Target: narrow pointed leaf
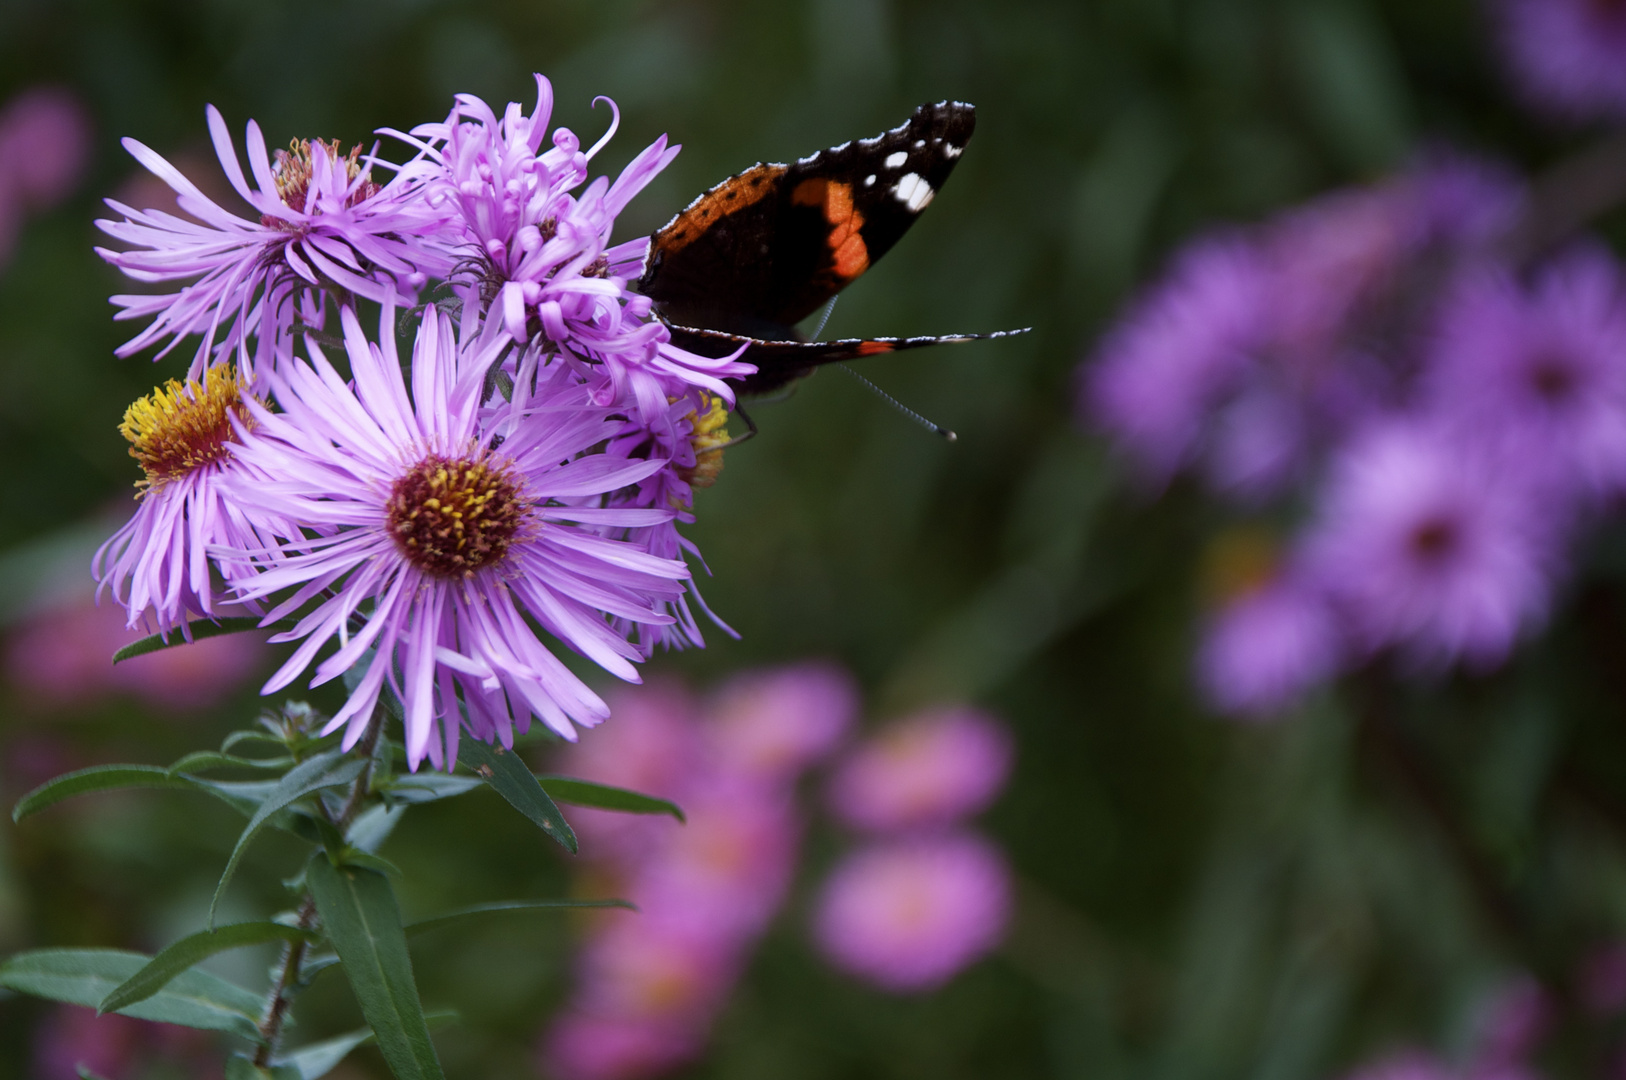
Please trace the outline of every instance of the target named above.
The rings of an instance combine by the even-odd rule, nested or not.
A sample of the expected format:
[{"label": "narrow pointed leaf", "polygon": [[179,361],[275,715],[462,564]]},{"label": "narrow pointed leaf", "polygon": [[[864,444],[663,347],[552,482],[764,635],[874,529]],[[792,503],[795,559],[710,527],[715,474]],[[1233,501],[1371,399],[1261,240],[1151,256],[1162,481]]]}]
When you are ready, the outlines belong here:
[{"label": "narrow pointed leaf", "polygon": [[345,757],[342,751],[331,750],[310,758],[285,774],[269,791],[240,836],[219,882],[210,906],[208,925],[212,928],[216,910],[223,894],[249,844],[271,817],[299,799],[324,788],[345,784],[355,780],[366,766],[365,761]]},{"label": "narrow pointed leaf", "polygon": [[467,907],[415,922],[405,927],[406,934],[412,936],[457,922],[492,915],[525,912],[551,912],[573,909],[621,908],[637,912],[637,906],[626,900],[610,898],[593,900],[571,900],[565,899],[530,901],[496,902]]},{"label": "narrow pointed leaf", "polygon": [[245,768],[259,770],[282,770],[296,764],[291,757],[284,756],[272,758],[249,758],[216,751],[200,751],[188,754],[171,765],[167,771],[171,774],[186,773],[195,774],[223,768]]},{"label": "narrow pointed leaf", "polygon": [[[338,1065],[349,1052],[373,1040],[373,1033],[369,1028],[355,1031],[305,1046],[274,1060],[274,1064],[286,1066],[297,1071],[301,1080],[318,1080]],[[426,1022],[431,1029],[459,1018],[455,1011],[437,1011],[424,1014]]]},{"label": "narrow pointed leaf", "polygon": [[673,802],[634,791],[600,784],[576,778],[553,775],[539,775],[538,779],[544,789],[556,802],[636,814],[667,814],[686,824],[686,818],[681,808]]},{"label": "narrow pointed leaf", "polygon": [[230,791],[221,786],[185,775],[171,773],[162,767],[142,765],[104,765],[80,770],[57,777],[25,794],[14,807],[12,817],[15,822],[71,797],[101,791],[132,788],[149,788],[198,791],[220,798],[238,808],[239,804]]},{"label": "narrow pointed leaf", "polygon": [[552,838],[574,855],[578,850],[578,843],[574,833],[554,802],[517,754],[470,738],[460,745],[459,754],[478,776],[493,788],[506,800]]},{"label": "narrow pointed leaf", "polygon": [[[259,618],[253,617],[230,617],[217,620],[196,620],[189,623],[190,639],[194,641],[230,634],[262,629]],[[167,640],[161,635],[152,635],[122,647],[113,656],[114,664],[136,657],[172,647],[189,644],[187,637],[174,633]],[[294,624],[285,620],[263,628],[268,631],[277,632],[291,629]]]},{"label": "narrow pointed leaf", "polygon": [[479,778],[431,772],[425,772],[398,777],[382,789],[382,793],[389,801],[413,804],[430,802],[457,796],[482,787],[483,783]]},{"label": "narrow pointed leaf", "polygon": [[360,867],[336,867],[320,852],[308,864],[307,881],[328,937],[340,958],[362,1012],[377,1038],[379,1047],[397,1080],[431,1080],[443,1075],[431,1041],[413,975],[396,899],[387,877]]},{"label": "narrow pointed leaf", "polygon": [[406,812],[407,807],[378,804],[370,807],[359,815],[349,827],[345,840],[357,850],[375,854],[392,832]]},{"label": "narrow pointed leaf", "polygon": [[98,1013],[118,1011],[152,996],[180,974],[213,955],[226,950],[276,941],[316,941],[319,935],[287,924],[267,921],[232,924],[190,935],[168,946],[137,972],[116,987],[98,1005]]},{"label": "narrow pointed leaf", "polygon": [[297,1069],[283,1065],[274,1065],[268,1069],[255,1065],[252,1059],[241,1054],[234,1054],[227,1062],[224,1072],[224,1080],[304,1080]]},{"label": "narrow pointed leaf", "polygon": [[[151,959],[140,953],[108,949],[43,949],[13,955],[0,965],[0,986],[17,992],[94,1008],[114,989],[142,969]],[[259,1042],[258,1019],[263,1002],[261,996],[208,973],[189,969],[152,996],[117,1011],[123,1015],[208,1030],[226,1031]]]}]

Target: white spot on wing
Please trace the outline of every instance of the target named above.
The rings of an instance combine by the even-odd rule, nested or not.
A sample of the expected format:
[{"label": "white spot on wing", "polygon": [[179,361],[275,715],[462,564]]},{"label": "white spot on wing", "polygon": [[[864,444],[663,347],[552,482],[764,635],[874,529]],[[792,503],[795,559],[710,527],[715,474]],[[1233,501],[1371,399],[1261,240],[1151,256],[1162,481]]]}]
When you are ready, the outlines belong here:
[{"label": "white spot on wing", "polygon": [[926,145],[926,141],[923,139],[918,139],[914,144],[915,149],[922,148]]},{"label": "white spot on wing", "polygon": [[907,160],[908,156],[906,152],[902,151],[898,151],[888,155],[884,162],[884,167],[888,169],[895,169],[901,167]]},{"label": "white spot on wing", "polygon": [[943,152],[945,156],[951,159],[957,158],[963,151],[964,147],[951,144],[946,144],[943,148]]},{"label": "white spot on wing", "polygon": [[875,174],[869,174],[863,182],[865,187],[873,186],[877,178]]},{"label": "white spot on wing", "polygon": [[936,193],[923,177],[911,172],[902,177],[893,187],[893,194],[912,212],[920,213],[931,201]]}]

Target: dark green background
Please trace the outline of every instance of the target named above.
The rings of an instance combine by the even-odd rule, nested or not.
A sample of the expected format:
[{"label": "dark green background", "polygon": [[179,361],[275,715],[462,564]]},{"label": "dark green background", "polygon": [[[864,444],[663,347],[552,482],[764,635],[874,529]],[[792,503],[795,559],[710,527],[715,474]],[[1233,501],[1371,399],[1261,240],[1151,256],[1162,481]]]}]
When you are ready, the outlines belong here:
[{"label": "dark green background", "polygon": [[[821,373],[789,401],[756,409],[762,436],[730,453],[720,484],[698,496],[695,536],[715,572],[705,595],[744,637],[651,664],[704,685],[750,665],[832,656],[862,680],[871,723],[937,698],[971,698],[1007,716],[1021,744],[1013,787],[988,819],[1019,873],[1019,920],[1004,951],[932,997],[893,1000],[830,973],[808,950],[802,899],[777,924],[692,1075],[735,1079],[1321,1077],[1401,1042],[1460,1050],[1487,991],[1529,962],[1566,976],[1580,954],[1623,927],[1626,871],[1609,810],[1619,780],[1617,595],[1601,569],[1547,642],[1493,678],[1425,686],[1397,706],[1492,873],[1529,911],[1529,933],[1510,939],[1483,916],[1434,820],[1357,740],[1346,695],[1327,694],[1278,727],[1238,728],[1203,713],[1188,680],[1201,550],[1230,520],[1186,489],[1152,502],[1072,420],[1074,368],[1128,292],[1196,229],[1254,218],[1334,186],[1378,178],[1428,142],[1445,141],[1537,168],[1587,135],[1548,132],[1511,107],[1471,0],[784,0],[780,2],[329,2],[0,0],[0,99],[38,81],[64,82],[81,94],[97,123],[94,163],[73,199],[28,226],[0,285],[0,550],[43,538],[101,512],[135,477],[116,426],[125,404],[182,366],[110,355],[125,335],[105,299],[120,280],[91,253],[99,201],[135,169],[115,140],[130,134],[166,154],[207,153],[202,107],[213,101],[236,131],[253,116],[275,146],[296,135],[363,141],[372,128],[441,118],[455,90],[530,102],[532,70],[554,79],[557,119],[592,139],[607,119],[588,102],[608,94],[623,108],[622,132],[598,163],[613,171],[662,131],[686,149],[624,215],[622,238],[648,232],[703,188],[759,159],[785,159],[898,124],[917,103],[950,97],[977,103],[979,130],[950,183],[906,241],[841,299],[827,334],[913,334],[1034,326],[1030,336],[867,363],[866,375],[961,436],[952,446],[921,432],[837,371]],[[196,921],[237,826],[157,795],[91,803],[0,830],[0,950],[59,943],[158,947]],[[508,924],[430,939],[418,958],[428,1004],[464,1013],[439,1039],[450,1076],[526,1076],[534,1033],[565,991],[569,933],[558,924]],[[420,812],[389,852],[408,871],[407,912],[565,888],[566,861],[494,799]],[[20,739],[59,739],[83,760],[163,761],[208,743],[258,708],[249,690],[218,716],[164,717],[122,703],[65,715],[0,698],[0,753]],[[263,841],[233,886],[242,914],[275,908],[293,856]],[[36,1002],[0,1001],[0,1078],[24,1077]],[[1601,1043],[1566,1028],[1549,1062],[1559,1074],[1589,1074]],[[310,1034],[355,1022],[337,980],[311,998]],[[804,883],[838,850],[833,833],[813,834]],[[1565,795],[1565,770],[1582,769],[1591,800]],[[0,568],[8,605],[23,590],[12,561]],[[380,1060],[361,1054],[348,1075],[383,1075]]]}]

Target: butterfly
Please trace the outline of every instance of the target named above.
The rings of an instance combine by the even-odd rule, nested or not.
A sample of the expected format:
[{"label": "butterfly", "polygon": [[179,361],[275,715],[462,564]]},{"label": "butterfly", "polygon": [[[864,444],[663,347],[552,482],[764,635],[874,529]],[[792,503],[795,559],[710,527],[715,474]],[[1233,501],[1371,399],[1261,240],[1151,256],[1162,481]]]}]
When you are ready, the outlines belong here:
[{"label": "butterfly", "polygon": [[891,249],[940,191],[975,130],[975,107],[957,101],[920,105],[906,123],[874,137],[846,142],[788,164],[760,163],[713,186],[653,234],[641,277],[633,288],[649,297],[677,347],[708,357],[728,356],[745,346],[740,358],[757,366],[757,373],[734,381],[741,394],[760,395],[779,390],[824,364],[933,345],[999,338],[1024,331],[897,338],[862,338],[819,341],[802,340],[794,326],[824,306]]}]

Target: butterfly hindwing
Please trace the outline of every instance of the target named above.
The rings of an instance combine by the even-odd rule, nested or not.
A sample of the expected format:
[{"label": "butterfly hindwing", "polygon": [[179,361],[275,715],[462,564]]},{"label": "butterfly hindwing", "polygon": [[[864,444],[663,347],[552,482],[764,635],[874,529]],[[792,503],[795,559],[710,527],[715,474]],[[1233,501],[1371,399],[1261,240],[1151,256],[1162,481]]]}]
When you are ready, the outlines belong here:
[{"label": "butterfly hindwing", "polygon": [[759,164],[711,188],[654,235],[638,289],[657,303],[657,311],[670,323],[770,339],[793,337],[792,327],[824,304],[889,250],[930,202],[952,170],[975,127],[974,107],[959,102],[920,106],[906,123],[875,137],[848,142],[790,164]]}]

